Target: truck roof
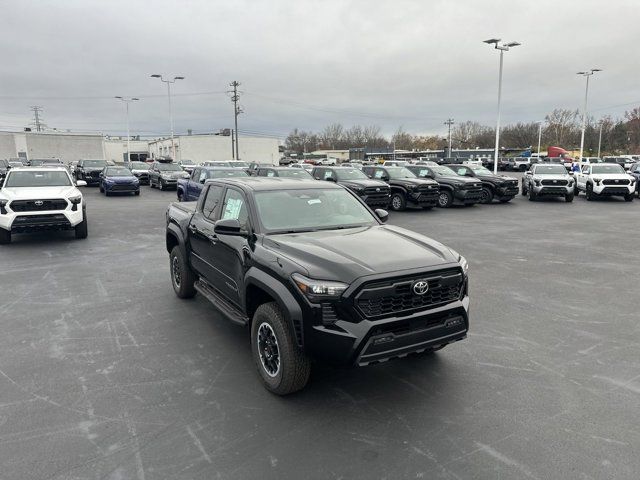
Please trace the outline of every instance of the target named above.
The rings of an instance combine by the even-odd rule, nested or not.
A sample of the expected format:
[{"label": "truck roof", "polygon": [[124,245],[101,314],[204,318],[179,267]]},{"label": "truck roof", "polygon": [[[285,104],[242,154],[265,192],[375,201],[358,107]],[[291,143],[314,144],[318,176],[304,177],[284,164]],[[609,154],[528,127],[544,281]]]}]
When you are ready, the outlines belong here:
[{"label": "truck roof", "polygon": [[331,182],[313,181],[309,179],[300,179],[285,177],[231,177],[222,179],[211,179],[206,181],[206,183],[221,183],[238,186],[247,190],[264,191],[279,189],[341,189],[344,188]]}]

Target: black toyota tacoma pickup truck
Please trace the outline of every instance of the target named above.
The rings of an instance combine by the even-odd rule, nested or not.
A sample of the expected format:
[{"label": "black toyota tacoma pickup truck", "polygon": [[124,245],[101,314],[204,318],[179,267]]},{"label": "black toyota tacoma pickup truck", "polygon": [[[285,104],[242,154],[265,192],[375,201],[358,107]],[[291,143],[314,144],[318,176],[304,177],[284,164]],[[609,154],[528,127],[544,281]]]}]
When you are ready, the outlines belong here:
[{"label": "black toyota tacoma pickup truck", "polygon": [[482,182],[476,179],[463,178],[449,168],[441,165],[436,166],[428,165],[410,165],[407,168],[420,178],[426,178],[434,180],[439,184],[438,207],[447,208],[455,204],[470,206],[480,202],[482,189]]},{"label": "black toyota tacoma pickup truck", "polygon": [[313,168],[311,175],[317,180],[331,181],[348,188],[356,193],[366,204],[372,208],[381,208],[386,209],[389,205],[391,194],[390,186],[385,182],[381,180],[376,180],[368,178],[360,169],[353,167],[343,167],[322,166]]},{"label": "black toyota tacoma pickup truck", "polygon": [[248,177],[207,180],[198,201],[171,204],[166,215],[166,248],[170,255],[171,284],[179,298],[191,298],[197,293],[207,299],[229,320],[250,329],[251,349],[260,377],[268,390],[282,395],[304,388],[310,374],[310,359],[341,365],[367,365],[414,353],[429,353],[466,337],[469,321],[468,262],[455,251],[429,238],[399,227],[384,225],[388,215],[384,210],[371,211],[354,192],[333,183],[281,178]]},{"label": "black toyota tacoma pickup truck", "polygon": [[493,200],[497,200],[501,203],[506,203],[513,199],[519,192],[519,184],[516,178],[493,174],[490,170],[482,166],[472,165],[444,165],[459,175],[468,178],[480,180],[482,183],[482,190],[480,198],[480,203],[485,204],[491,204]]},{"label": "black toyota tacoma pickup truck", "polygon": [[438,183],[432,180],[419,178],[405,167],[393,166],[389,167],[385,166],[366,166],[361,170],[370,178],[381,180],[386,182],[390,185],[391,191],[390,207],[394,210],[399,211],[405,210],[407,206],[413,206],[420,207],[424,209],[430,209],[436,206],[439,191],[438,187]]}]

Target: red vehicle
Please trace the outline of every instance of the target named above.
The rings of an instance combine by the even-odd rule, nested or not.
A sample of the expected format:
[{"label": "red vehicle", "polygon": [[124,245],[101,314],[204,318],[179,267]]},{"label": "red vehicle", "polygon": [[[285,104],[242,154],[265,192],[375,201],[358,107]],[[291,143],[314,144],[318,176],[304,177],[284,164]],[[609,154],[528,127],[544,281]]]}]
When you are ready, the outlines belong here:
[{"label": "red vehicle", "polygon": [[574,160],[571,156],[568,151],[560,147],[550,146],[548,149],[548,158],[560,158],[563,164],[568,171],[570,171]]}]

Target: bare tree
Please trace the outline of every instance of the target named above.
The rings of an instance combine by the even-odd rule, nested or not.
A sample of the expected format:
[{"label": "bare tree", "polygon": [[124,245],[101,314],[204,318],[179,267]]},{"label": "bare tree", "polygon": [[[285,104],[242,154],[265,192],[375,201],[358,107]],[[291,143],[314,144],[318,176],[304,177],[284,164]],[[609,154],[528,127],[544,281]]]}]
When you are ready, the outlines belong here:
[{"label": "bare tree", "polygon": [[410,150],[414,148],[414,139],[412,135],[404,131],[402,127],[399,127],[395,134],[392,137],[391,141],[395,146],[396,149],[405,150]]},{"label": "bare tree", "polygon": [[576,121],[579,115],[579,110],[559,109],[555,109],[545,117],[547,124],[546,134],[548,141],[552,144],[561,146],[569,142],[574,142],[575,140],[571,137],[574,137],[578,129]]}]

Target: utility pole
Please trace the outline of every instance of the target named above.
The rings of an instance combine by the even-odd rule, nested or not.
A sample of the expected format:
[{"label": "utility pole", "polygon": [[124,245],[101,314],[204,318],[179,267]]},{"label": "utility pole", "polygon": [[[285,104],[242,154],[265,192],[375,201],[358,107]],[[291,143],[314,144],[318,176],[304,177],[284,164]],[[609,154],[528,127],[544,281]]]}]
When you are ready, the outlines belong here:
[{"label": "utility pole", "polygon": [[235,144],[234,137],[235,133],[234,129],[231,129],[231,144],[232,156],[232,160],[235,160]]},{"label": "utility pole", "polygon": [[594,73],[602,71],[602,70],[598,68],[580,72],[577,72],[577,74],[587,78],[586,79],[584,101],[582,115],[581,139],[580,146],[580,154],[579,161],[582,162],[583,153],[585,132],[586,126],[587,104],[588,97],[589,79]]},{"label": "utility pole", "polygon": [[452,147],[452,143],[451,128],[454,123],[455,123],[453,119],[450,118],[443,124],[448,126],[448,135],[449,143],[448,141],[449,146],[448,157],[452,157],[451,151]]},{"label": "utility pole", "polygon": [[235,156],[236,160],[240,160],[239,154],[239,150],[238,143],[239,145],[238,123],[238,115],[243,112],[242,107],[238,105],[239,98],[239,93],[237,87],[241,85],[240,83],[235,80],[229,84],[234,89],[227,93],[232,93],[231,100],[234,105],[234,111],[235,133]]},{"label": "utility pole", "polygon": [[537,153],[538,161],[540,161],[540,152],[541,146],[542,126],[542,121],[539,121],[538,123],[539,127],[538,136],[538,144]]},{"label": "utility pole", "polygon": [[43,131],[44,124],[42,123],[42,119],[40,118],[40,114],[43,110],[44,109],[40,106],[31,106],[30,108],[34,113],[34,125],[36,129],[37,133]]}]

